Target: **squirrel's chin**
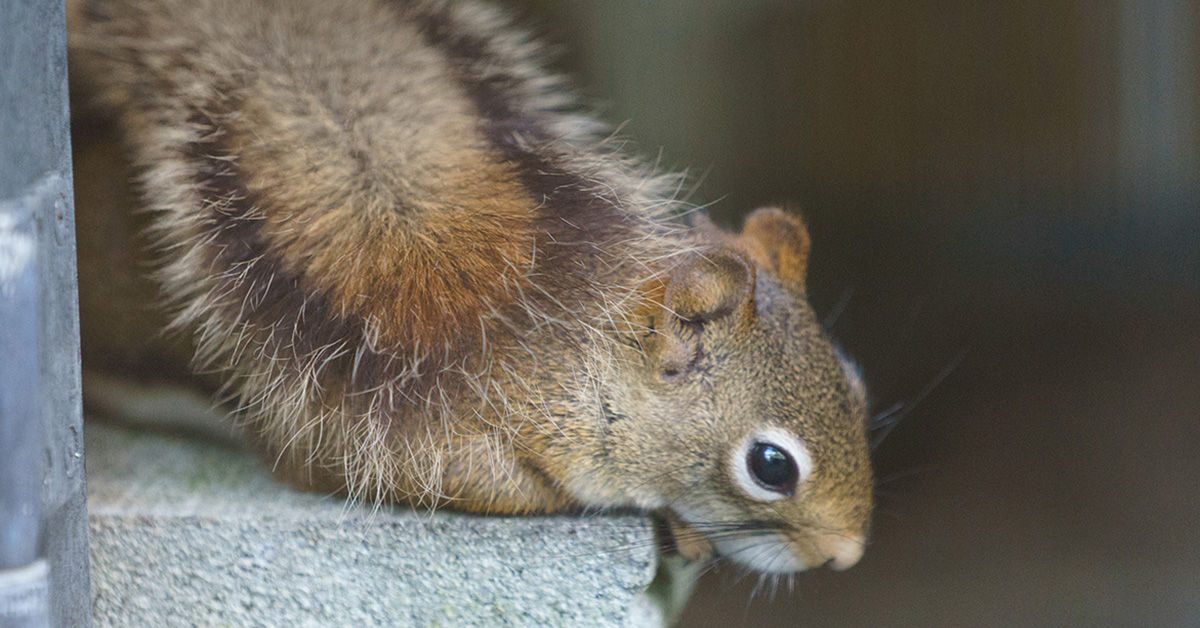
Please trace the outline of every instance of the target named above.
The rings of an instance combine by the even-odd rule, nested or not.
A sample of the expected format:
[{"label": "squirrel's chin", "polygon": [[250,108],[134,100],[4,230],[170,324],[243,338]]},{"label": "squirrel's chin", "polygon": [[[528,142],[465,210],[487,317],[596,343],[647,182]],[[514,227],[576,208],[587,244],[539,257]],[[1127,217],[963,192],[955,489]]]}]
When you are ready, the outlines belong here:
[{"label": "squirrel's chin", "polygon": [[759,533],[713,540],[713,544],[720,555],[740,565],[763,573],[780,574],[796,573],[812,567],[796,554],[793,543],[783,534],[774,532]]}]

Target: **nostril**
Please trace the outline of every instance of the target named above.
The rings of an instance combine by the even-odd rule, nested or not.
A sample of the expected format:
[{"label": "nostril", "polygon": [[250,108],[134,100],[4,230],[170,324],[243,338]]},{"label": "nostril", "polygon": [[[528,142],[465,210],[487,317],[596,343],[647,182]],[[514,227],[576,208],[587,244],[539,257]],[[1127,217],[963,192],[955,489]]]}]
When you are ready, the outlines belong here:
[{"label": "nostril", "polygon": [[855,565],[861,558],[864,551],[865,541],[862,536],[834,535],[821,537],[818,543],[823,555],[830,558],[823,564],[837,571],[843,571]]}]

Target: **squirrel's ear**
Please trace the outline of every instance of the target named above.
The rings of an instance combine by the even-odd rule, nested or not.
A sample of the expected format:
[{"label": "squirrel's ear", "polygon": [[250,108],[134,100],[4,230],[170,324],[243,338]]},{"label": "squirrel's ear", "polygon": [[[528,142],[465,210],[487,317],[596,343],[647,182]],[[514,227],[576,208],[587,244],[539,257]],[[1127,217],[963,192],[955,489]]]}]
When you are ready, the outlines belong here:
[{"label": "squirrel's ear", "polygon": [[665,306],[684,321],[698,323],[706,322],[728,315],[752,296],[755,278],[754,268],[737,253],[725,247],[714,247],[696,253],[673,272],[668,281],[665,297]]},{"label": "squirrel's ear", "polygon": [[800,217],[777,208],[760,208],[751,213],[745,221],[742,233],[738,238],[739,242],[755,262],[776,276],[785,284],[795,286],[802,291],[804,285],[810,246],[810,241],[806,226]]},{"label": "squirrel's ear", "polygon": [[753,312],[754,267],[733,249],[721,245],[694,251],[660,283],[656,282],[657,296],[650,323],[653,333],[637,342],[664,378],[672,379],[690,371],[700,353],[701,334],[695,333],[698,326],[731,315],[736,311]]}]

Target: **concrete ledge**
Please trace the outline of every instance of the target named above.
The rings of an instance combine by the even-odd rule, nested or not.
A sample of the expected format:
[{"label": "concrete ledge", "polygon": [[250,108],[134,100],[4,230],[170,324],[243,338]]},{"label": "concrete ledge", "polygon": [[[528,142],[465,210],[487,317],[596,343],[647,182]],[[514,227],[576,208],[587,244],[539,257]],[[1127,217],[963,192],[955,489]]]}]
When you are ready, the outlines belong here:
[{"label": "concrete ledge", "polygon": [[378,512],[346,507],[339,499],[301,493],[276,484],[251,456],[224,446],[126,430],[93,422],[87,425],[86,442],[95,620],[100,626],[625,626],[663,626],[689,588],[688,575],[661,566],[649,521],[637,516],[578,518],[489,518],[385,509]]}]

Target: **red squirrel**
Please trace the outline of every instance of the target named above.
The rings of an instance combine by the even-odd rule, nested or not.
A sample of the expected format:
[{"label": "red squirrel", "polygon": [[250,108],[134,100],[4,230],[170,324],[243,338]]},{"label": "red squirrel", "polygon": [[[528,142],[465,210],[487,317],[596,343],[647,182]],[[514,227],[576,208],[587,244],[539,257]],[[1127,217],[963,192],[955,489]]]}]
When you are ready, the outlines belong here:
[{"label": "red squirrel", "polygon": [[[69,0],[68,12],[72,87],[79,109],[76,132],[84,359],[91,369],[161,374],[185,372],[224,388],[246,430],[285,480],[309,489],[337,491],[356,499],[500,515],[630,508],[664,513],[681,545],[700,555],[712,552],[763,572],[788,573],[816,566],[850,567],[861,557],[873,504],[865,392],[854,367],[837,352],[805,297],[810,240],[800,217],[773,207],[752,212],[739,234],[720,230],[676,198],[679,181],[623,153],[596,121],[579,113],[560,79],[544,68],[540,48],[491,6],[469,2],[381,0]],[[132,171],[137,195],[123,187]]]}]

